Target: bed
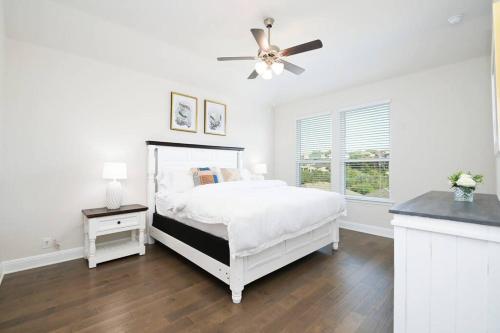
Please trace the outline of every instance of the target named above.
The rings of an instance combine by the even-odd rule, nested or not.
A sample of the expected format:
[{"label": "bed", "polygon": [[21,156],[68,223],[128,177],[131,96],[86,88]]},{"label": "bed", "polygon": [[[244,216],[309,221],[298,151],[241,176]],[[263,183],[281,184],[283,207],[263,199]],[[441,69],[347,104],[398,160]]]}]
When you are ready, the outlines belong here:
[{"label": "bed", "polygon": [[147,141],[148,151],[148,214],[147,241],[152,244],[156,240],[170,248],[229,285],[234,303],[241,303],[243,286],[331,243],[333,250],[339,249],[339,226],[337,218],[345,212],[345,202],[342,195],[287,186],[279,181],[245,181],[197,186],[191,190],[181,193],[165,192],[158,180],[163,170],[204,167],[232,168],[243,169],[242,156],[244,148]]}]

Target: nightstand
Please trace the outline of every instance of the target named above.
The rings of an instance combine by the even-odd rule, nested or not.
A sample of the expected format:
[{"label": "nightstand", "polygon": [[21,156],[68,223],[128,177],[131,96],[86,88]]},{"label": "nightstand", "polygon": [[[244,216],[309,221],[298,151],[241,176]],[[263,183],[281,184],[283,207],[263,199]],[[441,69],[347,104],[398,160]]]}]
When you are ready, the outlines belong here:
[{"label": "nightstand", "polygon": [[[85,234],[84,245],[85,257],[88,261],[89,268],[95,268],[96,264],[134,254],[145,255],[144,236],[147,206],[135,204],[133,205],[126,205],[116,209],[99,208],[82,210],[84,217],[84,230]],[[129,239],[123,239],[96,244],[96,237],[116,233],[130,231],[131,235]]]}]

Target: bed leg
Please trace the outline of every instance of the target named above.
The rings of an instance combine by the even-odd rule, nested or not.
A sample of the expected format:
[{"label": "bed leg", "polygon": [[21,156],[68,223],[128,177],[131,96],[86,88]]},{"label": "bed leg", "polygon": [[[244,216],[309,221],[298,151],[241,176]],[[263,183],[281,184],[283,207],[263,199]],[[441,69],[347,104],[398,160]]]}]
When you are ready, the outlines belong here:
[{"label": "bed leg", "polygon": [[230,264],[230,289],[232,293],[232,299],[233,303],[238,304],[241,302],[242,296],[242,292],[244,288],[244,259],[239,257],[234,258],[233,259],[231,255]]},{"label": "bed leg", "polygon": [[151,226],[149,225],[146,230],[147,231],[145,235],[145,240],[147,244],[153,244],[155,243],[155,239],[151,236]]},{"label": "bed leg", "polygon": [[334,251],[338,250],[339,244],[339,224],[338,220],[334,220],[332,224],[332,248]]},{"label": "bed leg", "polygon": [[241,302],[242,296],[242,291],[232,291],[232,299],[233,303],[238,304]]}]

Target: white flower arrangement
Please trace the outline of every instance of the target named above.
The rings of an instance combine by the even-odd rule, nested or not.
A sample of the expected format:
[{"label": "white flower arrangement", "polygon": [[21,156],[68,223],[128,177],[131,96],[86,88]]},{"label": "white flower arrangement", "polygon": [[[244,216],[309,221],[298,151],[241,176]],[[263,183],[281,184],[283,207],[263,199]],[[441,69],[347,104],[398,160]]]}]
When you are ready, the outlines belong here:
[{"label": "white flower arrangement", "polygon": [[452,188],[459,187],[466,192],[471,192],[475,190],[477,185],[478,184],[483,182],[483,175],[472,175],[470,172],[466,173],[459,171],[448,177],[450,184]]},{"label": "white flower arrangement", "polygon": [[473,188],[475,188],[477,183],[473,179],[471,175],[467,174],[462,174],[459,178],[456,183],[459,186]]}]

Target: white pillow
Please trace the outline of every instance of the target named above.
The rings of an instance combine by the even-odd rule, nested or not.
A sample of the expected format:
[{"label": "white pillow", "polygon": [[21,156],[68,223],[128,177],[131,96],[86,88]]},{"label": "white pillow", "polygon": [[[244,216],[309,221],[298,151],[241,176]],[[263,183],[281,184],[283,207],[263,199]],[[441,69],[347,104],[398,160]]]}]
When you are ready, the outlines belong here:
[{"label": "white pillow", "polygon": [[158,188],[158,192],[184,192],[194,188],[194,183],[191,172],[190,168],[174,168],[170,169],[162,170],[157,175]]},{"label": "white pillow", "polygon": [[240,174],[242,182],[243,181],[248,181],[252,180],[252,175],[250,171],[248,169],[244,168],[240,170]]}]

